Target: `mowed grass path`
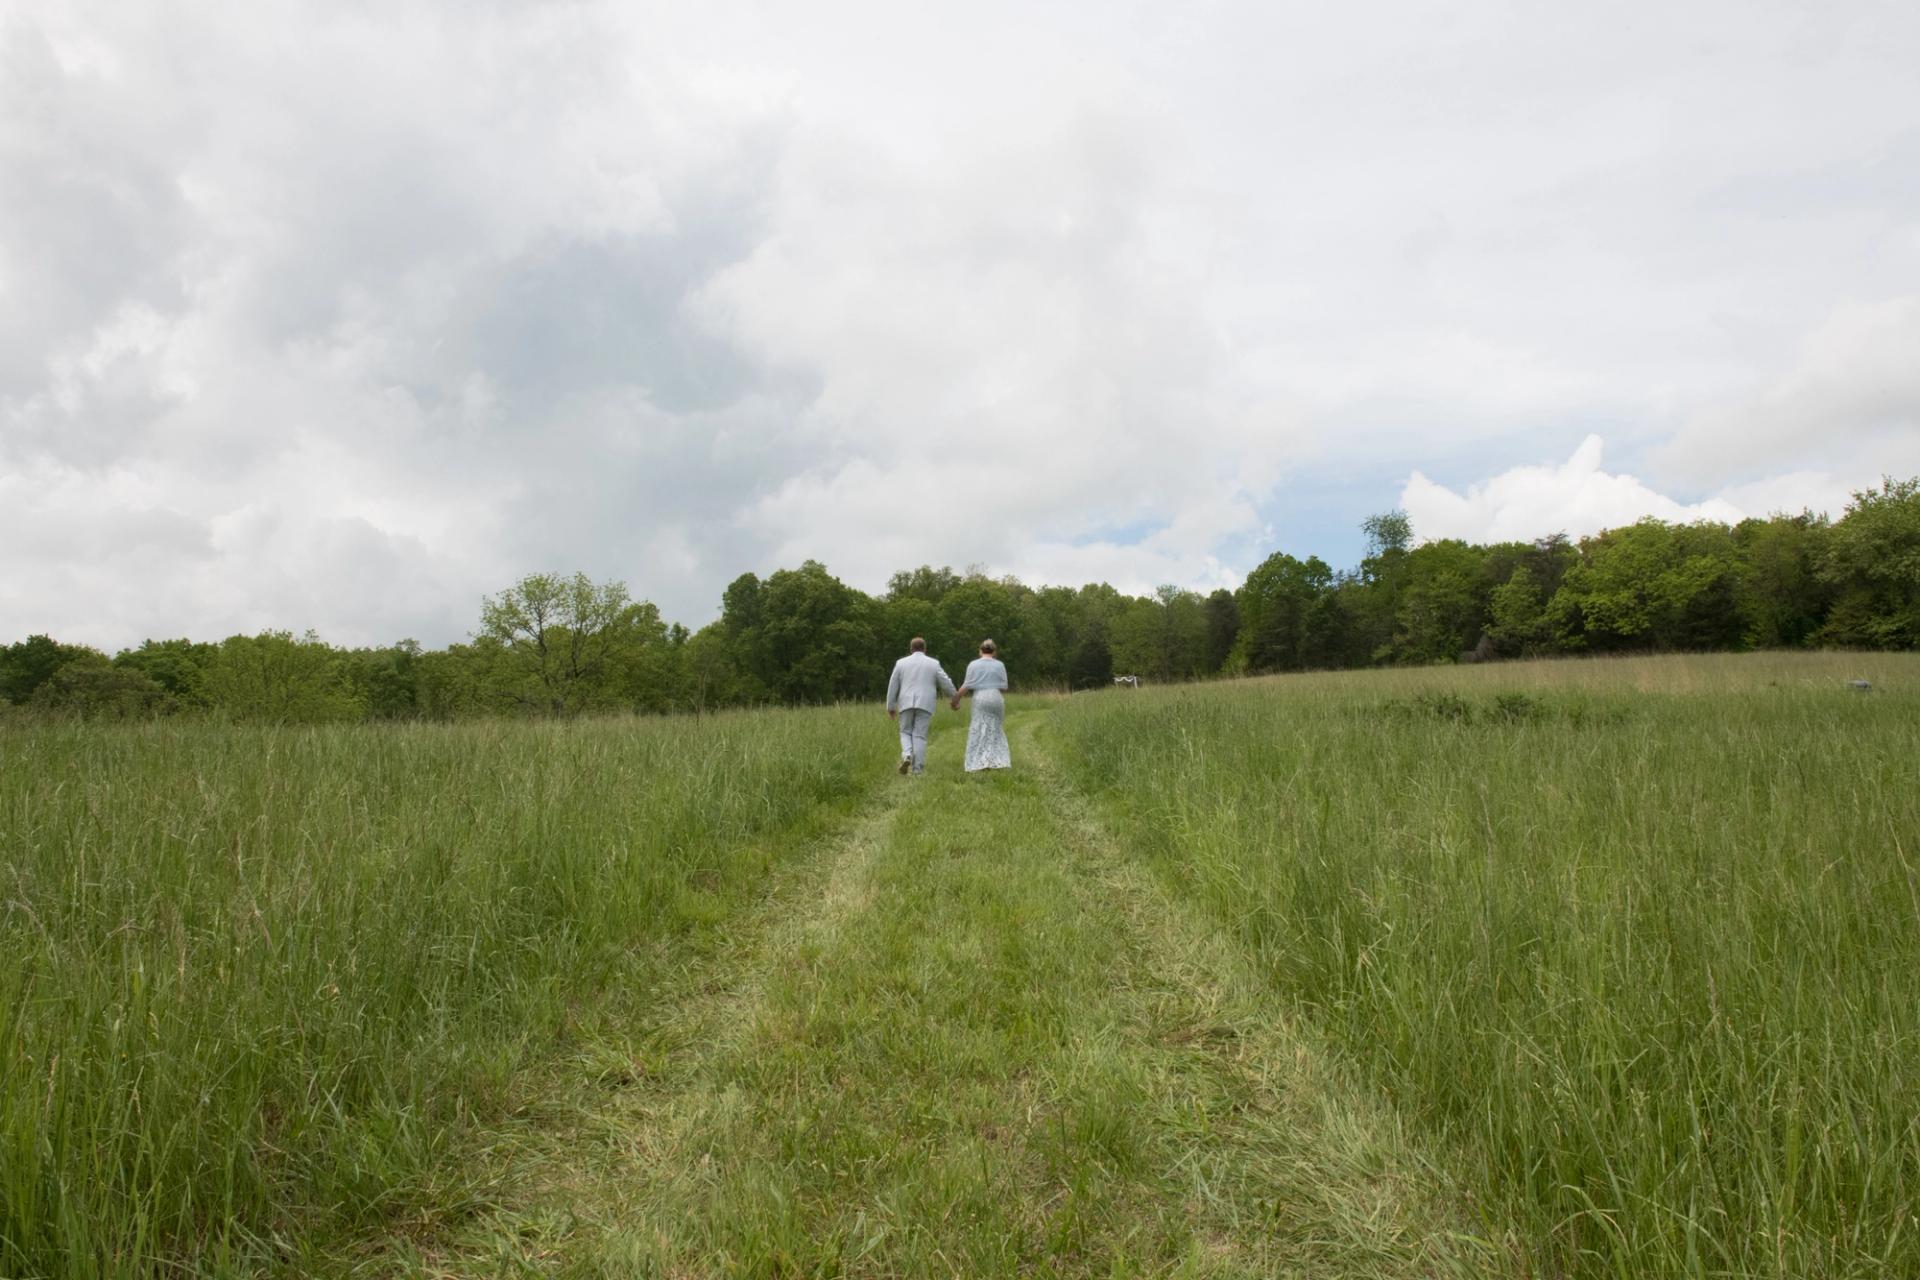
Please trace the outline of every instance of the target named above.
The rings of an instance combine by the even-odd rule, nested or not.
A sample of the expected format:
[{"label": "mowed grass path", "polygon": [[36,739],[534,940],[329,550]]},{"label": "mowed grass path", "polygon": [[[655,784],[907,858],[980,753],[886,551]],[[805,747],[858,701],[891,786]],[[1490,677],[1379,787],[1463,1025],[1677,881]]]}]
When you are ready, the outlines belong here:
[{"label": "mowed grass path", "polygon": [[661,1012],[555,1071],[527,1109],[538,1118],[506,1174],[515,1191],[448,1239],[404,1246],[375,1265],[431,1274],[950,1276],[1400,1276],[1488,1272],[1488,1259],[1462,1236],[1447,1193],[1386,1114],[1332,1068],[1214,927],[1168,898],[1150,871],[1117,852],[1100,818],[1055,779],[1046,761],[1044,711],[1014,716],[1015,772],[967,777],[959,767],[961,717],[941,717],[928,776],[898,779],[846,833],[783,871],[758,916],[642,1006]]}]

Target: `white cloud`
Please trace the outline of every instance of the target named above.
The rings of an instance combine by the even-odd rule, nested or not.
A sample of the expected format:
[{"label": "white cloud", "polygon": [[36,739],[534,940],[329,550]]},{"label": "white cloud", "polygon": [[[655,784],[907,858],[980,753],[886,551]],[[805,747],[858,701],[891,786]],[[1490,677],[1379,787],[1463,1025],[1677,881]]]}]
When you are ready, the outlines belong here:
[{"label": "white cloud", "polygon": [[1838,306],[1805,336],[1787,367],[1751,394],[1696,415],[1654,454],[1661,471],[1699,483],[1739,478],[1757,493],[1783,490],[1778,473],[1789,468],[1804,481],[1807,496],[1869,487],[1884,473],[1910,475],[1920,471],[1920,294]]},{"label": "white cloud", "polygon": [[111,646],[152,634],[312,626],[341,641],[450,640],[473,625],[479,596],[539,568],[624,578],[673,617],[703,622],[730,577],[815,556],[863,588],[915,563],[979,564],[1056,582],[1226,584],[1266,553],[1260,519],[1338,472],[1457,468],[1460,457],[1522,459],[1601,424],[1648,481],[1587,469],[1524,467],[1457,495],[1414,477],[1431,526],[1538,532],[1628,511],[1704,511],[1661,494],[1707,495],[1733,509],[1821,504],[1885,471],[1920,472],[1912,379],[1920,272],[1920,8],[1875,0],[1833,11],[1722,0],[1577,12],[1507,0],[1371,9],[983,3],[961,13],[842,0],[787,7],[732,0],[648,11],[614,3],[123,5],[106,0],[15,0],[0,32],[0,642],[33,629]]},{"label": "white cloud", "polygon": [[[712,325],[773,366],[806,369],[819,386],[795,430],[809,450],[800,470],[747,505],[740,516],[782,563],[814,554],[868,587],[884,582],[887,572],[931,557],[1005,565],[1067,562],[1036,547],[1067,547],[1093,531],[1122,526],[1184,531],[1206,521],[1218,537],[1241,532],[1248,520],[1220,524],[1218,511],[1245,512],[1248,498],[1298,446],[1248,409],[1243,382],[1198,302],[1205,291],[1163,252],[1140,214],[1160,200],[1152,158],[1127,152],[1137,129],[1127,120],[1094,115],[991,156],[955,157],[945,172],[912,175],[873,156],[796,154],[772,205],[780,232],[709,283],[699,300]],[[1151,539],[1137,547],[1110,545],[1101,563],[1125,567],[1128,579],[1173,571]],[[908,225],[893,222],[900,209],[916,211]]]},{"label": "white cloud", "polygon": [[1650,517],[1676,523],[1704,520],[1734,523],[1746,518],[1807,509],[1839,518],[1853,490],[1824,471],[1797,472],[1726,488],[1703,500],[1689,504],[1660,493],[1633,476],[1603,470],[1603,438],[1589,434],[1564,465],[1519,465],[1481,482],[1471,483],[1463,494],[1414,471],[1401,489],[1400,502],[1421,542],[1453,537],[1475,542],[1530,541],[1555,532],[1581,537]]},{"label": "white cloud", "polygon": [[1651,516],[1676,523],[1701,519],[1736,521],[1744,514],[1723,500],[1683,504],[1658,493],[1631,476],[1608,473],[1601,469],[1603,442],[1598,435],[1589,435],[1566,463],[1559,466],[1518,466],[1458,493],[1415,471],[1405,484],[1399,500],[1422,541],[1456,538],[1479,542],[1531,540],[1556,531],[1579,537]]}]

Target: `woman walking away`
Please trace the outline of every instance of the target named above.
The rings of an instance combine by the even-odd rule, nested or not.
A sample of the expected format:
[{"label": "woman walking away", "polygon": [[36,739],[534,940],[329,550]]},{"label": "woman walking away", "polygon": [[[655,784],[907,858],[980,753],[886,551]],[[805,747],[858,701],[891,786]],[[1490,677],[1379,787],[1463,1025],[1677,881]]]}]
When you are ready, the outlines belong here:
[{"label": "woman walking away", "polygon": [[973,699],[970,717],[964,768],[969,772],[987,769],[1011,768],[1010,750],[1004,726],[1005,711],[1004,692],[1009,687],[1005,665],[997,659],[995,642],[988,638],[980,646],[980,657],[969,664],[963,683],[950,700],[952,709],[958,710],[961,698],[970,695]]}]

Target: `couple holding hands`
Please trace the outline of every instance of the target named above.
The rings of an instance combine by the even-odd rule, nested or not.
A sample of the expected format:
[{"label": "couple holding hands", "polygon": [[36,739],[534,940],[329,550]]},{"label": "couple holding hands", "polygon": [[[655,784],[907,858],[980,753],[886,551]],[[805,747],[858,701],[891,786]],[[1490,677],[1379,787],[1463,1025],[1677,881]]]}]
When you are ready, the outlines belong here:
[{"label": "couple holding hands", "polygon": [[938,661],[927,655],[925,640],[917,636],[910,643],[910,653],[895,664],[889,683],[886,704],[889,716],[898,721],[902,756],[899,767],[900,774],[924,772],[928,729],[938,695],[948,696],[952,710],[958,710],[962,697],[973,697],[964,765],[967,772],[1010,767],[1010,751],[1004,727],[1007,674],[1004,664],[997,659],[995,642],[988,638],[980,646],[980,656],[968,665],[963,683],[957,689]]}]

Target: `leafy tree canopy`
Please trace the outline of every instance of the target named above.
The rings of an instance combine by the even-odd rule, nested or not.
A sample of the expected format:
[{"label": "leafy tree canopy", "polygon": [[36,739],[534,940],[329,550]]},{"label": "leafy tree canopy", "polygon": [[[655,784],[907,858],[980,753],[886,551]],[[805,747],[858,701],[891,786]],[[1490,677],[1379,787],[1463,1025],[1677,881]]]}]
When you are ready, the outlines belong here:
[{"label": "leafy tree canopy", "polygon": [[1367,557],[1348,572],[1276,549],[1235,589],[1202,596],[1169,584],[1135,597],[1104,583],[1041,587],[928,565],[894,574],[880,598],[853,588],[815,560],[765,576],[741,574],[723,592],[719,619],[696,632],[667,619],[622,583],[554,573],[532,574],[483,601],[471,641],[430,651],[409,640],[371,649],[337,650],[314,636],[273,630],[219,641],[149,640],[112,657],[38,633],[0,648],[0,700],[12,714],[121,719],[193,713],[283,723],[510,714],[565,716],[591,711],[704,712],[728,706],[880,697],[890,666],[917,634],[956,677],[984,638],[993,637],[1022,687],[1106,688],[1116,669],[1160,681],[1239,673],[1454,661],[1470,650],[1502,656],[1789,645],[1920,646],[1920,480],[1887,481],[1857,494],[1839,521],[1802,513],[1727,525],[1646,520],[1575,541],[1560,535],[1480,546],[1447,538],[1419,544],[1403,511],[1366,519]]}]

